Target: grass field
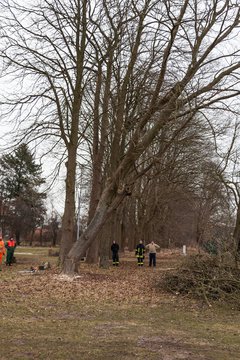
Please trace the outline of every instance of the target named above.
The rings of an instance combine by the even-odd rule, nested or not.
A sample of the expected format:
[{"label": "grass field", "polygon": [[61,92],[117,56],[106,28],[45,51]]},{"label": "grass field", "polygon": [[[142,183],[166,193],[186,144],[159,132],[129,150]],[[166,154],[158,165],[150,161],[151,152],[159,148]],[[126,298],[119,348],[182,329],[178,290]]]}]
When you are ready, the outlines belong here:
[{"label": "grass field", "polygon": [[[125,254],[118,268],[101,269],[82,263],[79,277],[70,279],[60,274],[56,266],[57,258],[48,258],[48,248],[16,248],[17,263],[10,267],[4,267],[0,274],[1,322],[1,360],[15,359],[88,360],[100,359],[104,360],[117,359],[181,360],[240,360],[240,312],[215,305],[209,308],[206,304],[162,292],[156,288],[156,284],[166,271],[176,266],[181,260],[181,255],[161,252],[158,256],[156,269],[146,267],[137,268],[133,254]],[[50,261],[52,269],[33,274],[22,272],[38,265],[45,261]]]}]

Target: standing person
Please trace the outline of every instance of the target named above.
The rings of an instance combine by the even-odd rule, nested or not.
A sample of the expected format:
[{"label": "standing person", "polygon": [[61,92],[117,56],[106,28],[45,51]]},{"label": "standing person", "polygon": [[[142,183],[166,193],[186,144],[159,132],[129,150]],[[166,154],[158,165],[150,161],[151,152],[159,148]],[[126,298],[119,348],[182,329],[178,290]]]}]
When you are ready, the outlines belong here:
[{"label": "standing person", "polygon": [[0,272],[2,269],[2,259],[5,254],[5,247],[4,240],[3,242],[1,235],[0,238]]},{"label": "standing person", "polygon": [[145,247],[142,242],[142,240],[140,240],[139,243],[136,248],[135,254],[137,258],[137,262],[138,266],[143,266],[144,256],[145,251]]},{"label": "standing person", "polygon": [[111,246],[112,256],[113,266],[118,266],[119,264],[119,256],[118,252],[119,250],[119,246],[114,240]]},{"label": "standing person", "polygon": [[156,244],[153,241],[147,245],[146,246],[146,247],[149,251],[149,267],[151,267],[153,263],[153,268],[154,267],[156,267],[156,257],[157,249],[161,247],[160,246]]},{"label": "standing person", "polygon": [[16,247],[16,242],[13,238],[12,236],[7,242],[6,247],[7,251],[6,264],[7,265],[11,266],[13,261],[14,251]]}]

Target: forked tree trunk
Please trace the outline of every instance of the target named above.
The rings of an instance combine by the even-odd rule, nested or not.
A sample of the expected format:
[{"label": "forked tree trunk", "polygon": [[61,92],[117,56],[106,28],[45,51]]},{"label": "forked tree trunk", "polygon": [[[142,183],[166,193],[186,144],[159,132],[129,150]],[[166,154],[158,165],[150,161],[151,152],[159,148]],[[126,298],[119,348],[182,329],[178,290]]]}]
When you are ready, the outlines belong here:
[{"label": "forked tree trunk", "polygon": [[63,268],[63,273],[68,275],[72,275],[78,272],[78,268],[80,263],[80,260],[84,255],[91,244],[93,240],[94,240],[101,230],[106,220],[107,212],[107,208],[103,207],[97,210],[95,215],[91,222],[87,228],[78,241],[74,243],[74,244],[64,261]]},{"label": "forked tree trunk", "polygon": [[80,260],[85,254],[87,250],[94,240],[99,234],[107,220],[110,216],[113,210],[117,208],[127,194],[123,192],[119,194],[113,184],[110,182],[103,193],[99,202],[98,206],[92,219],[85,232],[81,236],[79,240],[74,243],[70,251],[67,255],[64,262],[63,267],[63,273],[65,274],[72,275],[78,271]]}]

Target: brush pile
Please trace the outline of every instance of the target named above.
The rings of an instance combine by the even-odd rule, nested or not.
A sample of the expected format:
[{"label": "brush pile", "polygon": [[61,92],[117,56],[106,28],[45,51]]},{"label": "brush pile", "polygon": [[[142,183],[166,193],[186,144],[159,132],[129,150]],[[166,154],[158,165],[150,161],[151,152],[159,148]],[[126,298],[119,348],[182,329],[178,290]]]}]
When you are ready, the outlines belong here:
[{"label": "brush pile", "polygon": [[163,289],[176,294],[189,295],[195,298],[204,300],[210,307],[212,301],[220,301],[226,303],[232,307],[240,309],[240,271],[234,262],[226,262],[222,259],[220,257],[207,255],[194,255],[186,258],[177,270],[167,273],[158,285]]}]

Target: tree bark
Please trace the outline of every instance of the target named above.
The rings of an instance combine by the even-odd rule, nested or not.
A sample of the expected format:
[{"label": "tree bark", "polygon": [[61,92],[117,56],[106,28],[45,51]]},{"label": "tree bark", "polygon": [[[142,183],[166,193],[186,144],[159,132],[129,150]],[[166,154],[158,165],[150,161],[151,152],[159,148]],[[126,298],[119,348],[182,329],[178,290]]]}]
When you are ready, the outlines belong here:
[{"label": "tree bark", "polygon": [[62,234],[60,248],[60,264],[63,264],[65,260],[67,254],[70,250],[72,246],[74,241],[73,237],[74,233],[75,219],[75,184],[76,162],[76,150],[77,149],[73,148],[69,150],[68,161],[66,165],[67,166],[66,189],[65,207],[62,224]]},{"label": "tree bark", "polygon": [[234,229],[233,236],[236,245],[236,249],[239,254],[240,252],[240,201],[238,204],[236,220]]},{"label": "tree bark", "polygon": [[70,251],[67,255],[66,260],[63,265],[63,273],[70,275],[72,275],[76,272],[78,272],[78,268],[81,257],[83,257],[86,251],[94,240],[101,230],[106,221],[109,217],[111,215],[112,211],[116,209],[122,201],[126,195],[124,192],[118,193],[116,188],[114,182],[109,181],[102,195],[97,208],[93,217],[85,232],[82,235],[78,241],[74,243]]},{"label": "tree bark", "polygon": [[[97,78],[95,99],[94,104],[94,117],[93,130],[94,134],[93,139],[93,158],[92,181],[92,186],[90,200],[89,210],[88,223],[92,220],[100,198],[102,190],[103,184],[103,162],[106,144],[107,136],[107,132],[109,104],[112,70],[113,51],[116,44],[116,39],[114,45],[108,49],[109,55],[107,63],[107,75],[106,77],[105,88],[103,84],[102,73],[102,65],[103,64],[99,63],[98,70],[98,74]],[[86,261],[89,263],[97,263],[99,259],[99,250],[100,242],[98,238],[93,242],[88,249]],[[100,94],[102,88],[104,88],[103,107],[103,113],[102,118],[99,113],[100,103]]]},{"label": "tree bark", "polygon": [[100,254],[99,252],[100,257],[99,262],[99,266],[102,268],[107,269],[109,268],[110,250],[111,239],[112,227],[112,216],[110,216],[110,217],[106,222],[103,228],[101,233],[100,244]]}]

